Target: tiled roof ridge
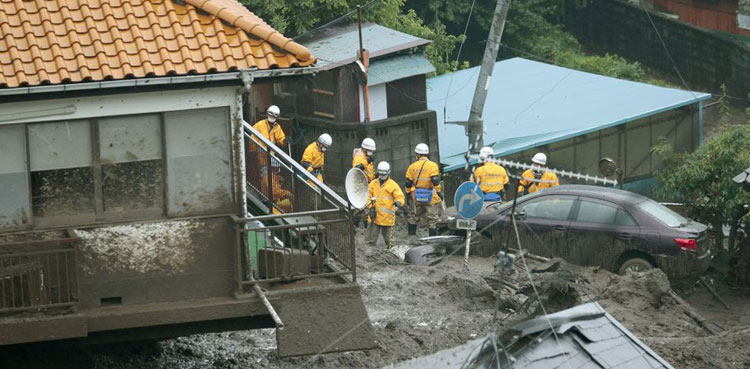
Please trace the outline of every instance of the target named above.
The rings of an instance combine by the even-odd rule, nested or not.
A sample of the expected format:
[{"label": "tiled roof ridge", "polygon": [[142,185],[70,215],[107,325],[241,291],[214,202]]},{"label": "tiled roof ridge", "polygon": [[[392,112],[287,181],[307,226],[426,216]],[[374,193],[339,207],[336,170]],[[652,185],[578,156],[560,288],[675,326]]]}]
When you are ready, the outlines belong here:
[{"label": "tiled roof ridge", "polygon": [[[237,12],[237,10],[223,4],[219,1],[215,0],[180,0],[182,1],[215,16],[224,21],[249,33],[254,36],[266,41],[273,45],[294,55],[301,61],[310,61],[311,55],[308,49],[300,44],[293,41],[272,28],[253,20],[246,16]],[[228,0],[233,2],[236,0]]]}]

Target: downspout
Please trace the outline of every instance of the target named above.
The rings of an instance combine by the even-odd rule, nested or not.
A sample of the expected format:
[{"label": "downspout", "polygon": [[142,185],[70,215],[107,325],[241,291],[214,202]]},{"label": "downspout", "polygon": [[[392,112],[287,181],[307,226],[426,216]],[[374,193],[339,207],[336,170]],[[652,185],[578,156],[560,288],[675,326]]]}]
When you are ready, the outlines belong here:
[{"label": "downspout", "polygon": [[242,87],[238,89],[235,98],[236,107],[234,121],[234,143],[236,156],[235,161],[238,165],[237,195],[241,200],[241,217],[247,217],[248,211],[247,207],[246,186],[246,171],[243,122],[244,121],[243,104],[245,94],[250,93],[254,78],[249,71],[242,70],[239,75],[242,82]]}]

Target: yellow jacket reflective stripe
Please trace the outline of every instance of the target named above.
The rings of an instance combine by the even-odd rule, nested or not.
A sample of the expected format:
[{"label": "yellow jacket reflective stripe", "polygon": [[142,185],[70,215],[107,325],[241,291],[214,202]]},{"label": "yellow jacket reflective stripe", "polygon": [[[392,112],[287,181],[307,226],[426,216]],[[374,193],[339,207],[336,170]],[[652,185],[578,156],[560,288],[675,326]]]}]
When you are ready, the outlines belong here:
[{"label": "yellow jacket reflective stripe", "polygon": [[502,191],[509,180],[506,170],[501,166],[495,163],[489,162],[474,170],[473,181],[479,184],[480,188],[484,193],[497,192]]},{"label": "yellow jacket reflective stripe", "polygon": [[317,171],[317,177],[321,182],[323,181],[322,172],[324,164],[325,158],[325,154],[321,152],[318,148],[317,142],[314,142],[308,145],[304,151],[301,162],[305,162],[310,164],[310,167],[308,167],[308,171],[312,173]]},{"label": "yellow jacket reflective stripe", "polygon": [[[518,188],[519,194],[523,194],[524,186],[528,186],[528,193],[533,193],[544,188],[548,188],[559,185],[559,181],[557,177],[554,173],[548,172],[543,172],[539,179],[547,182],[533,182],[523,179],[519,181],[520,184]],[[531,180],[536,179],[532,169],[528,169],[522,173],[522,177]]]},{"label": "yellow jacket reflective stripe", "polygon": [[429,160],[425,157],[421,157],[408,167],[406,173],[406,178],[412,182],[413,186],[409,188],[406,188],[406,193],[413,197],[414,188],[425,188],[434,190],[431,204],[436,204],[440,202],[440,197],[436,194],[441,191],[441,185],[434,186],[431,178],[434,176],[440,176],[439,167],[436,163]]},{"label": "yellow jacket reflective stripe", "polygon": [[381,226],[395,226],[395,202],[400,202],[403,206],[405,199],[404,195],[397,183],[390,178],[381,184],[379,179],[372,180],[368,186],[369,198],[368,208],[372,208],[373,205],[371,199],[376,198],[375,204],[376,216],[374,223]]},{"label": "yellow jacket reflective stripe", "polygon": [[374,162],[370,164],[367,160],[367,157],[365,152],[360,148],[357,153],[354,155],[352,163],[352,168],[356,167],[356,166],[361,164],[365,168],[364,172],[369,182],[375,179],[375,166]]},{"label": "yellow jacket reflective stripe", "polygon": [[[267,119],[264,119],[258,122],[252,127],[277,146],[281,148],[286,145],[286,138],[282,128],[278,122],[272,129]],[[258,142],[258,145],[264,148],[268,148],[262,142]]]}]

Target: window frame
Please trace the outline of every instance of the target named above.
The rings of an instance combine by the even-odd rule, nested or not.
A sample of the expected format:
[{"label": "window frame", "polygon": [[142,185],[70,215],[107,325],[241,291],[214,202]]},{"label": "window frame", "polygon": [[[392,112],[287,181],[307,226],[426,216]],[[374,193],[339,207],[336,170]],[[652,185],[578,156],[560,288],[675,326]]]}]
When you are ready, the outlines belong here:
[{"label": "window frame", "polygon": [[[571,222],[603,226],[622,227],[639,228],[640,225],[630,212],[622,206],[613,202],[606,200],[583,196],[578,196],[575,207],[575,214],[571,218]],[[632,225],[628,225],[613,223],[607,223],[591,222],[578,220],[578,216],[582,205],[584,201],[614,208],[622,212],[631,219],[633,223]],[[615,215],[615,219],[617,219],[617,215]]]},{"label": "window frame", "polygon": [[549,194],[540,196],[534,198],[521,204],[517,205],[518,206],[525,210],[524,206],[534,203],[542,201],[549,200],[554,197],[557,197],[572,200],[571,208],[569,209],[568,214],[566,219],[557,219],[534,217],[529,217],[527,213],[525,216],[528,219],[534,219],[546,221],[561,222],[570,222],[572,215],[576,209],[578,197],[574,195],[560,194]]},{"label": "window frame", "polygon": [[[233,139],[231,109],[228,105],[203,108],[178,110],[179,111],[198,111],[210,109],[220,109],[226,118],[224,128],[227,139],[227,147],[229,162],[229,195],[233,208],[231,214],[224,209],[194,214],[169,216],[169,206],[168,149],[167,145],[166,126],[165,112],[153,112],[104,116],[65,120],[37,121],[9,124],[2,126],[22,126],[24,135],[27,187],[29,207],[29,220],[24,226],[4,228],[0,229],[0,233],[48,229],[53,228],[81,226],[123,222],[137,220],[149,221],[159,219],[173,219],[195,217],[215,216],[233,214],[237,207],[236,188],[235,176],[239,174],[234,171]],[[39,217],[34,212],[34,206],[32,185],[31,154],[29,126],[36,124],[53,124],[65,121],[72,122],[85,121],[89,122],[91,150],[91,169],[93,173],[94,199],[94,215],[87,214],[77,215],[61,215],[45,217]],[[105,212],[104,207],[100,130],[99,123],[102,119],[145,116],[146,115],[159,115],[159,121],[162,169],[161,179],[163,188],[159,191],[162,199],[160,208],[140,209],[123,211]]]}]

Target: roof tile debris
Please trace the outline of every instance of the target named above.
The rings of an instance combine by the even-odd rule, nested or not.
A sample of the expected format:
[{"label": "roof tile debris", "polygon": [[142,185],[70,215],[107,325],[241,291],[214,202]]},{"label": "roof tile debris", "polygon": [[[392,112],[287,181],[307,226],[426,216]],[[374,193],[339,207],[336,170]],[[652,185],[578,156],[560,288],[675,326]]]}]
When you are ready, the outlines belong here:
[{"label": "roof tile debris", "polygon": [[283,36],[235,0],[71,0],[0,0],[0,87],[15,87],[134,78],[226,72],[241,69],[266,69],[310,66],[316,60],[305,47]]}]

